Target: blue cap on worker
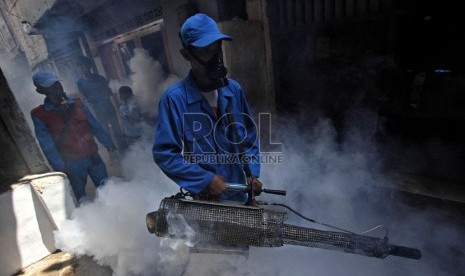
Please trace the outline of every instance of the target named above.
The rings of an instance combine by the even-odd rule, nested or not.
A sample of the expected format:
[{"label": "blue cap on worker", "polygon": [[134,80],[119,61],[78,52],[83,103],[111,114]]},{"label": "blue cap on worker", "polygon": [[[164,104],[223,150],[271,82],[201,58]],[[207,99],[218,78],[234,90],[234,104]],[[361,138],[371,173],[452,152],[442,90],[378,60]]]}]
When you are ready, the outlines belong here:
[{"label": "blue cap on worker", "polygon": [[216,23],[213,19],[205,14],[199,13],[188,18],[182,26],[181,28],[180,35],[182,41],[186,46],[203,47],[207,46],[219,40],[232,40],[231,37],[220,32]]},{"label": "blue cap on worker", "polygon": [[42,70],[35,73],[32,78],[33,80],[33,82],[36,87],[38,86],[42,87],[47,88],[51,86],[58,81],[60,81],[60,79],[53,73],[50,71]]}]

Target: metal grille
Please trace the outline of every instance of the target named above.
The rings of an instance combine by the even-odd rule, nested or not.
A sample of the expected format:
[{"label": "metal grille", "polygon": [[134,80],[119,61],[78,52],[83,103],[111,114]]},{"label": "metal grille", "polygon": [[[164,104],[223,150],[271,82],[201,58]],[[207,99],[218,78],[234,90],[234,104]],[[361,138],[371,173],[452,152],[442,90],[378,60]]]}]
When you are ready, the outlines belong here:
[{"label": "metal grille", "polygon": [[[194,243],[214,243],[225,246],[243,246],[274,247],[283,245],[280,232],[285,218],[285,213],[266,210],[260,208],[223,204],[214,204],[206,202],[196,201],[188,201],[176,199],[164,199],[161,203],[157,214],[156,229],[157,227],[156,235],[161,236],[171,235],[177,233],[179,229],[185,227],[176,215],[181,215],[185,221],[195,234],[194,239]],[[167,223],[167,217],[170,218]]]},{"label": "metal grille", "polygon": [[382,239],[340,232],[325,231],[284,224],[283,227],[282,236],[284,244],[289,244],[333,250],[334,250],[361,255],[380,258],[384,258],[388,256],[388,243]]},{"label": "metal grille", "polygon": [[123,34],[130,31],[134,29],[158,20],[162,19],[163,13],[163,7],[158,7],[148,11],[143,14],[137,16],[116,26],[107,29],[99,33],[91,35],[94,41],[99,41],[111,38],[118,35]]},{"label": "metal grille", "polygon": [[316,23],[327,22],[331,23],[337,20],[345,20],[357,18],[364,18],[378,16],[386,17],[395,9],[401,9],[408,8],[408,1],[376,0],[351,0],[339,1],[307,0],[267,0],[267,7],[271,26],[275,29],[295,29],[304,26],[308,26]]},{"label": "metal grille", "polygon": [[194,246],[211,245],[216,245],[228,247],[277,247],[287,244],[334,250],[372,257],[383,258],[389,255],[393,255],[416,259],[421,258],[421,252],[417,249],[394,245],[387,242],[387,238],[383,239],[342,232],[326,231],[285,224],[286,213],[274,211],[256,207],[249,207],[235,203],[200,201],[171,198],[166,198],[161,201],[160,210],[147,214],[147,225],[149,232],[154,233],[158,236],[165,237],[188,239]]}]

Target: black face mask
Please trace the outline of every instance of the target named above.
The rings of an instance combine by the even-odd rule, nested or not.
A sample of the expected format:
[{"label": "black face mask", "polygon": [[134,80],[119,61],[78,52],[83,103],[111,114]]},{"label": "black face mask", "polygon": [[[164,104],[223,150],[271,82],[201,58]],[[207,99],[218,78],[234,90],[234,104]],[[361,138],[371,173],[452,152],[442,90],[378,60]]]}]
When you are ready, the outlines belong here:
[{"label": "black face mask", "polygon": [[64,105],[68,103],[69,98],[68,97],[64,91],[53,91],[47,95],[48,98],[52,97],[57,100],[56,101],[60,103],[60,105]]},{"label": "black face mask", "polygon": [[48,88],[41,88],[36,90],[41,94],[45,94],[47,98],[49,98],[50,101],[55,104],[63,105],[67,104],[69,99],[65,92],[64,91],[62,85],[58,82]]},{"label": "black face mask", "polygon": [[198,62],[203,65],[205,70],[205,74],[212,83],[207,87],[202,87],[202,90],[209,91],[229,85],[228,79],[226,77],[228,71],[224,64],[222,56],[222,52],[220,52],[215,55],[209,60],[206,62],[202,61],[191,49],[187,49],[194,58]]}]

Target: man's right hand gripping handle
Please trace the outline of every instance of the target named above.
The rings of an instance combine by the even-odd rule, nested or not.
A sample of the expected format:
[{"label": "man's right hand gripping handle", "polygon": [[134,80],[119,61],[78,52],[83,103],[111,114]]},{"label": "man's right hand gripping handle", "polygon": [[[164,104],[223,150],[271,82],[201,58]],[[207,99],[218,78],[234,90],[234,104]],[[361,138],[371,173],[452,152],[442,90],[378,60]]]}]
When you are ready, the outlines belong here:
[{"label": "man's right hand gripping handle", "polygon": [[228,191],[227,190],[226,184],[224,180],[224,177],[220,175],[215,175],[215,176],[212,180],[209,186],[210,193],[213,195],[219,195]]}]

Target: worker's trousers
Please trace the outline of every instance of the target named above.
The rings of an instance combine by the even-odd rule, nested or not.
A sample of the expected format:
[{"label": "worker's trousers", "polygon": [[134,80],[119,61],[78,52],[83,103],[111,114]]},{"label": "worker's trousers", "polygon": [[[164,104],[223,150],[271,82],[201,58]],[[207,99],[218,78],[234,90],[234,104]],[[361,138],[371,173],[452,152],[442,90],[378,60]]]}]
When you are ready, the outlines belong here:
[{"label": "worker's trousers", "polygon": [[69,161],[66,161],[67,172],[68,178],[72,187],[73,191],[78,202],[82,198],[86,196],[86,192],[85,189],[87,181],[87,176],[89,175],[93,182],[96,188],[104,184],[104,180],[109,177],[107,171],[105,164],[98,153],[95,153],[92,155],[81,159]]}]

